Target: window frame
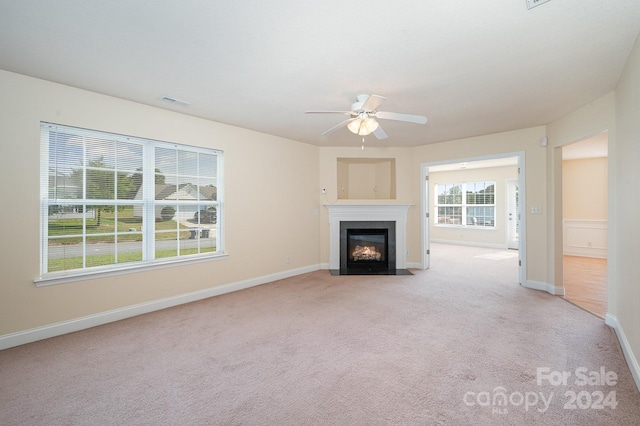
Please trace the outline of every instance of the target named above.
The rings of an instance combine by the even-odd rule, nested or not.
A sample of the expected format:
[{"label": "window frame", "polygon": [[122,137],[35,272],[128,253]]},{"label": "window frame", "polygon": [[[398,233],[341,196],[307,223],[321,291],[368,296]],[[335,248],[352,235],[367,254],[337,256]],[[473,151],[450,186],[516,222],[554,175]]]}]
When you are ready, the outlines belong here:
[{"label": "window frame", "polygon": [[[434,226],[479,229],[496,229],[496,181],[492,180],[487,180],[483,181],[453,182],[434,183]],[[471,208],[482,208],[488,207],[493,209],[492,221],[492,225],[477,224],[469,223],[468,216],[468,210]],[[479,192],[469,192],[467,188],[481,184],[486,188],[493,186],[493,194],[492,192],[493,203],[470,203],[469,200],[470,195],[475,195]],[[439,203],[440,188],[444,186],[445,188],[460,187],[460,203]],[[440,208],[460,208],[460,223],[440,223],[441,216],[440,214]],[[445,197],[450,197],[451,195],[444,194]]]},{"label": "window frame", "polygon": [[[40,146],[41,154],[40,177],[40,276],[33,281],[39,286],[86,279],[92,277],[115,275],[135,271],[148,270],[180,264],[214,260],[226,257],[224,250],[223,212],[224,198],[224,153],[220,150],[179,144],[45,122],[40,122]],[[96,138],[101,149],[100,141],[112,143],[116,153],[121,144],[128,144],[128,148],[141,147],[141,169],[126,169],[118,166],[118,154],[114,154],[113,167],[109,164],[96,168],[95,163],[87,153],[90,138]],[[49,271],[49,241],[57,238],[81,238],[80,245],[82,266],[78,268]],[[125,210],[125,206],[130,207],[134,219],[139,216],[141,223],[139,231],[134,228],[128,230],[140,235],[141,259],[117,261],[118,251],[124,259],[124,250],[118,247],[118,237],[126,233],[119,228],[118,213]],[[76,206],[81,214],[81,226],[77,234],[69,234],[62,237],[50,235],[50,210],[52,206],[61,206],[68,211]],[[157,226],[158,208],[166,205],[175,206],[174,216],[170,219],[175,224],[175,239],[168,238],[168,245],[175,240],[176,256],[158,257],[156,240],[162,232],[169,234],[174,231],[160,231]],[[162,186],[175,186],[174,199],[157,199],[158,186],[156,179],[156,152],[161,148],[175,153],[175,173],[161,172],[163,179],[173,180]],[[72,160],[63,158],[50,168],[50,151],[59,141],[53,142],[50,136],[51,131],[60,132],[65,138],[82,137],[82,156]],[[87,265],[88,254],[87,239],[96,235],[113,236],[114,245],[106,250],[113,253],[113,262],[95,266]],[[113,231],[99,234],[91,233],[87,224],[88,206],[110,206],[114,222]],[[87,171],[102,171],[102,178],[113,172],[114,186],[104,185],[108,189],[113,189],[107,198],[90,198],[88,188],[90,184]],[[118,186],[121,173],[127,173],[130,180],[135,172],[140,172],[143,183],[126,197],[121,197]],[[50,184],[52,170],[54,182],[64,173],[71,179],[72,172],[83,177],[76,177],[76,187],[70,186],[74,194],[59,196],[57,183],[51,191]],[[203,207],[207,210],[212,207],[216,210],[212,215],[216,220],[205,227],[199,213]],[[196,159],[194,172],[181,172],[179,164],[181,158]],[[194,226],[185,228],[180,222],[189,214],[193,215]],[[178,194],[184,189],[191,189],[196,195],[191,200]],[[212,190],[205,196],[202,191],[205,186],[215,187],[215,197]],[[195,241],[183,242],[180,234],[191,235]],[[70,173],[70,168],[79,158],[82,162]],[[214,241],[207,238],[214,228],[216,233]],[[181,178],[184,182],[192,178],[194,183],[180,185]],[[209,169],[203,173],[202,163]],[[191,254],[194,245],[196,253]],[[63,151],[70,156],[71,151]],[[180,254],[182,249],[188,254]]]}]

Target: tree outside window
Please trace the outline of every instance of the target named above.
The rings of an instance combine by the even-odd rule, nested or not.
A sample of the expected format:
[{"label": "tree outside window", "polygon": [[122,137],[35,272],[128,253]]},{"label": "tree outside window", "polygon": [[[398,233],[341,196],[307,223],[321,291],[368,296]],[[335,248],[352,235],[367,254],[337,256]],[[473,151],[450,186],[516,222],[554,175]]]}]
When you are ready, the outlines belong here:
[{"label": "tree outside window", "polygon": [[495,227],[495,182],[491,181],[484,182],[446,183],[440,183],[435,185],[436,200],[436,215],[434,219],[434,224],[445,225],[490,227]]}]

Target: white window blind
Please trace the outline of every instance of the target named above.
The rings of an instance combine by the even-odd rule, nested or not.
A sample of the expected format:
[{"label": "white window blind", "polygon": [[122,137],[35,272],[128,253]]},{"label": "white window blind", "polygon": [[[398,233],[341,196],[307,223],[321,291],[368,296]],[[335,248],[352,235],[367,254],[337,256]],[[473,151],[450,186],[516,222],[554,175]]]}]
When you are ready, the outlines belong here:
[{"label": "white window blind", "polygon": [[41,273],[42,277],[81,274],[93,271],[116,270],[189,257],[204,257],[222,253],[221,240],[221,187],[222,151],[200,148],[46,123],[41,123]]},{"label": "white window blind", "polygon": [[482,182],[450,183],[440,183],[435,185],[435,200],[436,214],[434,218],[434,224],[482,227],[495,227],[495,181],[484,181]]}]

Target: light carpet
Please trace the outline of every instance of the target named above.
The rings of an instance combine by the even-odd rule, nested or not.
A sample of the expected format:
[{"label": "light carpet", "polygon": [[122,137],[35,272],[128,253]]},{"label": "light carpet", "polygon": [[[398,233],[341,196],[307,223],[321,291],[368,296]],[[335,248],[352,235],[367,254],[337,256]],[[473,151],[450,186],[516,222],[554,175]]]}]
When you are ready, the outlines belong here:
[{"label": "light carpet", "polygon": [[[433,255],[432,269],[405,276],[331,276],[328,271],[319,271],[217,297],[6,350],[0,352],[0,425],[506,425],[640,425],[640,397],[613,331],[599,319],[562,299],[517,285],[517,258],[476,256],[493,251],[447,247],[446,254],[458,258],[453,266]],[[605,370],[608,381],[595,383],[594,372]],[[592,383],[581,383],[582,367]],[[552,381],[568,373],[566,384]]]}]

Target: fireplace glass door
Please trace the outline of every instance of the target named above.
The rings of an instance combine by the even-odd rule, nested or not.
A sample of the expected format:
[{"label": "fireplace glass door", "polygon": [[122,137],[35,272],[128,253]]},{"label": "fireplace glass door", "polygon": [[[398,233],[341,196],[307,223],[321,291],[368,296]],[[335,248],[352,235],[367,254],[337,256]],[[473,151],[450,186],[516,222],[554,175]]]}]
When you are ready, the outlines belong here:
[{"label": "fireplace glass door", "polygon": [[347,268],[366,269],[387,269],[389,266],[388,259],[389,255],[388,250],[388,229],[347,229]]}]

